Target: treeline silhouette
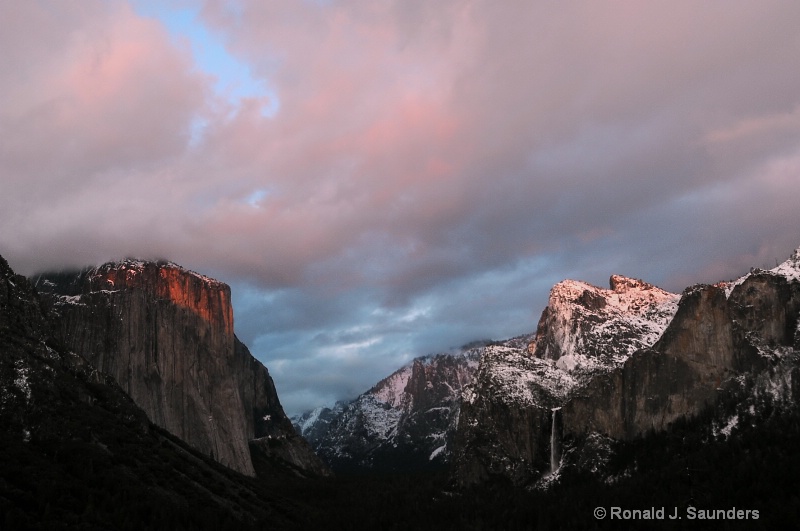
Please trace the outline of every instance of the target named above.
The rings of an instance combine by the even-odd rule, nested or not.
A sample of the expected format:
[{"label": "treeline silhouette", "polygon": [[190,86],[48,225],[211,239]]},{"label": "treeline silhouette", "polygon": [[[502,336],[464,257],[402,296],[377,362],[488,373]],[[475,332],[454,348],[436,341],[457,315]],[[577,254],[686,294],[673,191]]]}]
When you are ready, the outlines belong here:
[{"label": "treeline silhouette", "polygon": [[[450,483],[448,471],[304,479],[278,472],[273,477],[246,478],[221,466],[152,425],[150,433],[131,437],[131,432],[108,423],[107,431],[81,430],[79,413],[70,440],[25,441],[0,433],[0,527],[5,530],[82,529],[86,530],[335,529],[465,529],[786,529],[800,522],[800,415],[795,411],[777,410],[768,405],[755,415],[740,421],[729,437],[712,432],[712,412],[690,420],[677,421],[668,432],[652,433],[632,441],[614,443],[613,456],[601,477],[566,465],[559,481],[547,490],[520,488],[499,479],[482,487],[459,491]],[[691,506],[701,509],[758,509],[759,520],[671,521],[644,521],[596,520],[593,512],[596,507],[632,509],[665,508],[668,514]]]}]

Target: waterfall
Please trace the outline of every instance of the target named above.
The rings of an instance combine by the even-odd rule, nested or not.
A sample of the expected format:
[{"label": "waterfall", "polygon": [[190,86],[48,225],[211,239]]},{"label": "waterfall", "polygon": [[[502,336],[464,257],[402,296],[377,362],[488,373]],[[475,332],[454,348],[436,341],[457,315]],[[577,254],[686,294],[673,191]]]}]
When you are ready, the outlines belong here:
[{"label": "waterfall", "polygon": [[560,440],[557,423],[557,416],[558,412],[561,408],[552,408],[552,420],[550,444],[550,474],[556,473],[560,465],[560,461],[561,457],[560,452]]}]

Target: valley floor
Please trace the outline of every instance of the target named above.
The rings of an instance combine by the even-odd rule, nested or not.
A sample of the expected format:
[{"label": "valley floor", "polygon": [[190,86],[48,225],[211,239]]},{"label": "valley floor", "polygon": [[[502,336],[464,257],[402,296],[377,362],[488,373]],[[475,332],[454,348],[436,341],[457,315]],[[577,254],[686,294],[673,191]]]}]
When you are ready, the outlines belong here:
[{"label": "valley floor", "polygon": [[[738,425],[732,437],[714,436],[707,418],[680,423],[671,430],[619,445],[604,474],[609,480],[567,468],[549,490],[523,489],[501,483],[458,493],[449,485],[446,471],[416,475],[357,476],[306,480],[284,477],[256,480],[219,470],[190,465],[193,457],[154,466],[148,456],[132,454],[127,461],[108,461],[99,450],[88,456],[81,443],[34,450],[25,444],[5,446],[0,466],[0,524],[3,529],[285,529],[368,530],[599,529],[787,529],[800,522],[800,414],[767,411],[760,425]],[[626,520],[596,519],[594,511],[599,507],[609,511],[616,506],[623,510],[665,508],[667,515],[679,510],[683,520]],[[758,510],[758,520],[688,520],[688,507],[705,510],[716,509]],[[220,474],[217,493],[193,488],[204,478],[191,475]],[[164,436],[161,446],[176,444]]]},{"label": "valley floor", "polygon": [[[707,417],[679,423],[670,431],[619,444],[603,475],[607,478],[567,469],[561,472],[559,481],[546,490],[516,488],[503,482],[457,494],[449,485],[446,472],[420,475],[353,477],[293,484],[283,493],[291,499],[303,500],[308,529],[436,529],[470,530],[525,529],[790,529],[800,521],[800,414],[767,411],[761,423],[739,426],[732,437],[714,435]],[[663,516],[651,510],[651,519],[611,519],[611,510],[618,507],[621,515],[648,517],[646,510],[663,509]],[[607,512],[605,518],[597,519],[594,512],[601,507]],[[668,518],[676,514],[681,520]]]}]

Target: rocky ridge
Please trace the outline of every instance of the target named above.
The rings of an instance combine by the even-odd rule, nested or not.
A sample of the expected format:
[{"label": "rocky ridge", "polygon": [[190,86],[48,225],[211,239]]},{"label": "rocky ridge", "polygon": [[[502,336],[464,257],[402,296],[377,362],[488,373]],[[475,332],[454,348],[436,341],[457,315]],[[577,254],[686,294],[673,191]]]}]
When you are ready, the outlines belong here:
[{"label": "rocky ridge", "polygon": [[466,387],[455,444],[454,472],[460,485],[471,485],[502,476],[517,484],[531,484],[553,474],[570,459],[585,459],[587,449],[605,440],[626,440],[648,432],[665,430],[678,419],[696,415],[718,401],[722,393],[740,392],[745,385],[754,393],[796,396],[796,351],[800,345],[797,320],[800,309],[800,249],[788,261],[769,271],[756,270],[735,282],[689,287],[678,297],[641,281],[613,275],[609,291],[571,280],[555,285],[529,349],[492,347],[483,356],[473,384]]},{"label": "rocky ridge", "polygon": [[382,380],[350,403],[337,403],[333,408],[319,408],[292,419],[296,429],[307,438],[320,457],[336,471],[343,472],[383,471],[421,469],[441,467],[449,461],[450,446],[459,417],[461,389],[471,381],[480,356],[486,347],[482,343],[463,348],[456,352],[419,357]]}]

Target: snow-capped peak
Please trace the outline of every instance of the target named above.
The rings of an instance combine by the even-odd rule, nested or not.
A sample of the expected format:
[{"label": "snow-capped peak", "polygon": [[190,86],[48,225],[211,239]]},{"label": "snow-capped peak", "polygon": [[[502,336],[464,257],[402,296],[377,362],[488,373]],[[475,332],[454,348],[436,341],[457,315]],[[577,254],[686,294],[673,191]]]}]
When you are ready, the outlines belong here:
[{"label": "snow-capped peak", "polygon": [[548,305],[540,321],[535,340],[531,350],[536,357],[553,360],[558,368],[568,371],[579,369],[594,369],[599,364],[605,366],[622,363],[634,350],[651,346],[659,338],[677,310],[679,295],[670,293],[643,281],[619,275],[613,275],[610,279],[610,289],[603,289],[584,282],[568,280],[558,283],[552,288]]},{"label": "snow-capped peak", "polygon": [[301,435],[305,435],[309,428],[313,426],[319,418],[320,414],[325,408],[324,406],[319,406],[310,412],[307,417],[305,415],[301,417],[293,417],[292,420],[295,425],[299,428]]},{"label": "snow-capped peak", "polygon": [[783,276],[790,280],[800,281],[800,247],[793,252],[790,258],[770,271],[772,273]]},{"label": "snow-capped peak", "polygon": [[328,427],[319,433],[316,427],[323,415],[310,412],[294,420],[295,424],[309,440],[314,448],[334,469],[393,467],[402,462],[406,466],[431,466],[431,461],[440,464],[448,459],[447,445],[453,436],[459,414],[462,388],[472,382],[481,354],[487,349],[486,342],[478,342],[449,352],[417,357],[327,418]]},{"label": "snow-capped peak", "polygon": [[766,271],[752,268],[750,272],[735,280],[730,282],[722,282],[717,285],[725,288],[726,298],[730,296],[735,287],[743,283],[755,272],[765,272],[776,275],[785,277],[788,281],[800,281],[800,248],[796,248],[789,259],[788,259],[774,268]]},{"label": "snow-capped peak", "polygon": [[581,281],[565,280],[555,285],[550,292],[549,308],[559,308],[564,304],[578,304],[586,308],[597,311],[603,310],[603,313],[628,312],[638,312],[644,307],[674,301],[679,295],[668,292],[641,280],[620,275],[611,275],[610,280],[610,289],[604,289]]}]

